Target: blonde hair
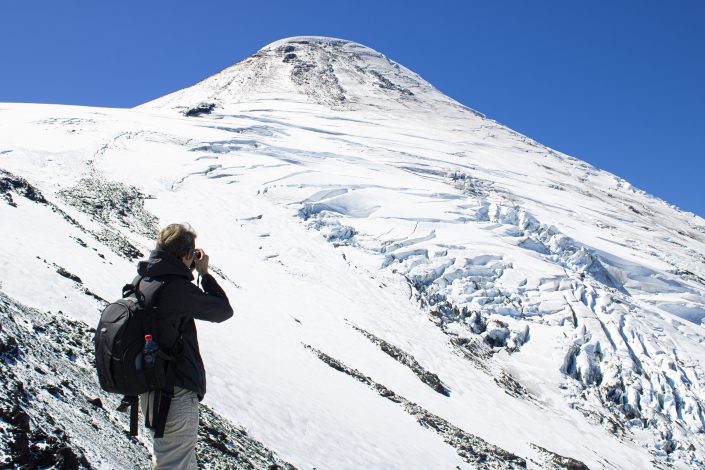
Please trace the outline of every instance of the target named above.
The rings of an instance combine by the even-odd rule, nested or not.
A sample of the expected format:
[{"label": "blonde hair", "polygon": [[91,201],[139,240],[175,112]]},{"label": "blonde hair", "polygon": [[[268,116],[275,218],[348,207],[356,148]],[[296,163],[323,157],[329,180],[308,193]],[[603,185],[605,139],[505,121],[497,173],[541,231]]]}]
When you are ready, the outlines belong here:
[{"label": "blonde hair", "polygon": [[162,229],[159,233],[156,240],[156,249],[164,250],[172,254],[178,258],[189,255],[190,251],[195,248],[195,240],[197,235],[194,229],[188,223],[182,224],[171,224]]}]

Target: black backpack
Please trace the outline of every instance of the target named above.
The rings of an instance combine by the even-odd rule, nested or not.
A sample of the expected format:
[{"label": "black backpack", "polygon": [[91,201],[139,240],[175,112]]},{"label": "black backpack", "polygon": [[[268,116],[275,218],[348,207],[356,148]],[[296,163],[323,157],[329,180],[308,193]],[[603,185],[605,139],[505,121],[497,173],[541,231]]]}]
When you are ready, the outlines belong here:
[{"label": "black backpack", "polygon": [[147,335],[151,335],[159,341],[159,335],[154,303],[160,290],[171,280],[167,278],[156,279],[145,277],[136,277],[133,283],[123,286],[123,298],[106,306],[102,312],[95,334],[95,358],[99,382],[104,391],[125,395],[118,410],[124,411],[131,406],[130,421],[130,434],[136,436],[138,432],[137,422],[139,405],[139,395],[151,391],[163,391],[154,425],[156,437],[162,437],[174,384],[174,372],[173,361],[175,356],[167,354],[160,348],[157,352],[153,367],[147,367],[142,357]]}]

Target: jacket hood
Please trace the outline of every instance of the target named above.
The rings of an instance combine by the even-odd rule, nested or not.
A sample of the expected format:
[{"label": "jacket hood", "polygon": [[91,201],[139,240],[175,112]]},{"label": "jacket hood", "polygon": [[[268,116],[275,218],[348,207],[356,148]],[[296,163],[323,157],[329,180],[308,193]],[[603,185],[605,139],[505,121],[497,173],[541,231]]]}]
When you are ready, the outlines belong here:
[{"label": "jacket hood", "polygon": [[147,277],[155,277],[167,275],[175,275],[182,276],[190,281],[194,279],[192,273],[183,263],[179,258],[164,250],[153,250],[150,255],[148,260],[139,262],[137,271],[140,276]]}]

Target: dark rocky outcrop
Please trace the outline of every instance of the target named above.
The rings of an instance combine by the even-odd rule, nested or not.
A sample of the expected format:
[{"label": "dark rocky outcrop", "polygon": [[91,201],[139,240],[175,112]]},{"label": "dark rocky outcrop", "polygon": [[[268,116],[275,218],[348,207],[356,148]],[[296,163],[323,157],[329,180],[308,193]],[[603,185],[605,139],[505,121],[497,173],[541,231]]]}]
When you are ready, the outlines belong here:
[{"label": "dark rocky outcrop", "polygon": [[0,169],[0,198],[4,199],[10,206],[17,207],[17,205],[13,199],[11,192],[38,203],[47,204],[47,201],[41,193],[35,187],[30,184],[23,178],[12,174],[4,170]]},{"label": "dark rocky outcrop", "polygon": [[144,208],[145,201],[148,197],[135,187],[115,182],[106,181],[95,175],[89,178],[82,179],[74,187],[62,190],[58,194],[69,204],[105,226],[115,223],[130,230],[150,238],[154,238],[158,230],[158,219]]},{"label": "dark rocky outcrop", "polygon": [[63,277],[64,277],[74,282],[81,284],[82,282],[81,278],[78,276],[74,274],[69,272],[65,269],[61,266],[57,267],[56,272]]},{"label": "dark rocky outcrop", "polygon": [[[156,234],[158,219],[142,209],[144,197],[135,188],[131,189],[115,183],[111,188],[119,190],[110,192],[111,187],[107,187],[108,193],[102,193],[106,188],[100,182],[87,179],[85,187],[80,186],[59,192],[59,196],[83,212],[87,213],[105,227],[99,231],[88,230],[54,203],[46,199],[40,190],[23,178],[0,169],[0,199],[4,199],[10,206],[17,207],[13,194],[46,206],[52,211],[60,215],[73,226],[104,244],[117,254],[131,260],[142,257],[142,253],[124,236],[108,225],[112,216],[117,216],[118,221],[124,226],[150,237]],[[87,248],[85,241],[78,239],[78,243]],[[128,189],[120,192],[121,187]]]},{"label": "dark rocky outcrop", "polygon": [[589,470],[589,468],[582,462],[572,458],[559,455],[535,444],[530,444],[543,458],[542,467],[551,470]]},{"label": "dark rocky outcrop", "polygon": [[187,109],[183,114],[187,117],[195,117],[210,114],[215,108],[215,103],[202,103],[197,106]]},{"label": "dark rocky outcrop", "polygon": [[461,429],[444,419],[432,413],[415,403],[399,395],[383,385],[376,382],[361,372],[348,366],[326,354],[308,345],[303,346],[310,350],[322,361],[330,367],[347,375],[375,390],[379,395],[393,402],[401,405],[406,412],[415,418],[420,425],[435,432],[463,458],[468,463],[481,466],[480,468],[515,469],[526,468],[526,461],[522,458],[491,444],[476,436]]},{"label": "dark rocky outcrop", "polygon": [[419,364],[417,360],[410,354],[386,341],[359,327],[353,326],[354,329],[361,333],[384,352],[397,361],[408,368],[425,384],[438,393],[446,396],[450,396],[450,390],[445,386],[437,375],[427,370]]}]

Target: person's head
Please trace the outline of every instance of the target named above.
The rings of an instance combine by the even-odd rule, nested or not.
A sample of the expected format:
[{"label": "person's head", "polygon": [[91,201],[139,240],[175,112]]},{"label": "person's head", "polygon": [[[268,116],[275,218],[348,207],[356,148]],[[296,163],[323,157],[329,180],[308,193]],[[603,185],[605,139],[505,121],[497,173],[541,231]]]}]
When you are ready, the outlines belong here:
[{"label": "person's head", "polygon": [[188,265],[190,265],[194,258],[195,242],[197,235],[194,229],[189,224],[170,224],[161,230],[158,235],[156,241],[156,249],[167,251]]}]

